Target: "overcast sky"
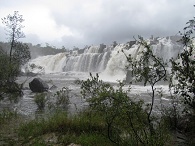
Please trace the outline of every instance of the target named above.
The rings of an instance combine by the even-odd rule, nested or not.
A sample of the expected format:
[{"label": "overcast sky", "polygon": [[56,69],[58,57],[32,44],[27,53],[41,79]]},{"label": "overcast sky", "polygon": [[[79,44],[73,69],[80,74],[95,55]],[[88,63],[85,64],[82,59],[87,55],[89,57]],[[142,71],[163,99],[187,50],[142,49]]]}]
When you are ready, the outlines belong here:
[{"label": "overcast sky", "polygon": [[[25,28],[23,30],[26,36],[26,38],[21,41],[37,44],[39,43],[44,45],[46,42],[57,47],[65,46],[67,48],[71,48],[74,46],[82,48],[86,45],[99,45],[100,43],[111,44],[114,40],[120,43],[124,43],[130,40],[133,40],[133,36],[141,35],[146,38],[150,37],[151,35],[158,36],[168,36],[176,34],[184,28],[187,21],[195,16],[194,0],[0,0],[0,19],[10,14],[13,14],[14,11],[19,11],[19,14],[23,15]],[[3,24],[0,21],[0,41],[7,41]]]}]

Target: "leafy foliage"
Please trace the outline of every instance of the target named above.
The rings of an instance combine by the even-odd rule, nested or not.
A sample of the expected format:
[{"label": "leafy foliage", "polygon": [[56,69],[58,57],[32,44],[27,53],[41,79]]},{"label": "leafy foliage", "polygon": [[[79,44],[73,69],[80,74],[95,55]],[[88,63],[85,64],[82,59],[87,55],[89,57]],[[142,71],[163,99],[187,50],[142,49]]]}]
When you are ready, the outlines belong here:
[{"label": "leafy foliage", "polygon": [[[163,139],[168,135],[162,134],[162,130],[164,130],[167,128],[162,128],[160,122],[156,129],[157,131],[152,136],[150,133],[150,124],[148,120],[148,116],[147,112],[143,108],[143,101],[139,100],[135,101],[130,97],[128,96],[128,92],[123,89],[124,84],[120,82],[119,83],[117,88],[112,87],[111,85],[100,80],[98,74],[94,77],[90,73],[90,78],[85,81],[80,81],[82,91],[81,92],[84,97],[86,97],[87,101],[89,104],[89,110],[91,114],[88,115],[90,120],[92,114],[94,113],[100,115],[103,119],[106,124],[107,128],[107,136],[110,140],[112,142],[117,145],[163,145]],[[159,131],[157,130],[159,127]]]},{"label": "leafy foliage", "polygon": [[194,45],[193,41],[194,37],[192,37],[193,32],[194,30],[195,20],[191,20],[186,24],[190,24],[188,26],[184,28],[184,33],[182,34],[181,32],[182,38],[181,40],[180,40],[184,46],[184,48],[182,52],[178,55],[178,59],[177,60],[171,59],[172,67],[172,79],[177,81],[178,83],[176,84],[172,83],[169,85],[175,89],[175,94],[180,94],[183,98],[184,96],[184,104],[188,105],[193,111],[194,113],[195,111],[195,67],[194,49]]},{"label": "leafy foliage", "polygon": [[13,15],[10,15],[10,14],[6,17],[2,18],[2,23],[5,25],[7,34],[9,40],[11,45],[10,46],[9,55],[7,54],[3,51],[0,52],[0,59],[1,63],[0,70],[0,87],[1,95],[0,95],[3,99],[5,93],[6,94],[13,94],[17,93],[17,94],[21,95],[22,91],[21,92],[22,84],[18,85],[15,81],[20,72],[20,67],[25,63],[31,58],[29,48],[27,45],[20,42],[18,42],[18,39],[24,37],[24,33],[22,31],[23,25],[21,24],[24,20],[17,10],[15,11]]},{"label": "leafy foliage", "polygon": [[[0,55],[0,100],[7,96],[8,96],[9,93],[11,97],[10,99],[15,96],[16,97],[22,94],[20,85],[19,85],[15,82],[16,78],[16,77],[19,73],[20,72],[19,68],[19,64],[16,62],[14,62],[10,63],[10,59],[8,55],[3,53],[1,54]],[[10,74],[12,78],[10,81]]]},{"label": "leafy foliage", "polygon": [[144,85],[147,85],[145,84],[149,83],[149,85],[154,85],[161,80],[166,80],[166,68],[165,70],[166,63],[164,63],[162,58],[158,57],[155,55],[154,54],[151,47],[149,43],[145,41],[142,37],[139,36],[139,40],[137,40],[137,41],[140,46],[140,47],[144,47],[144,50],[140,52],[140,57],[135,59],[130,55],[128,56],[125,54],[129,64],[127,67],[127,68],[131,68],[132,72],[132,75],[135,76],[135,81],[141,82],[139,81],[144,81]]},{"label": "leafy foliage", "polygon": [[17,116],[16,112],[14,112],[8,109],[4,109],[1,111],[0,112],[0,128],[3,128],[1,126],[3,126],[3,122],[4,123],[12,118]]},{"label": "leafy foliage", "polygon": [[22,17],[22,15],[20,15],[18,11],[14,11],[14,14],[13,15],[9,14],[7,17],[2,18],[3,25],[4,23],[6,27],[6,30],[10,39],[12,40],[12,39],[16,40],[20,38],[23,38],[25,36],[23,32],[22,33],[21,28],[25,27],[21,24],[24,20]]},{"label": "leafy foliage", "polygon": [[20,42],[17,42],[15,45],[14,49],[13,58],[14,62],[18,62],[20,66],[26,64],[31,58],[30,50],[29,49],[28,45]]},{"label": "leafy foliage", "polygon": [[55,93],[54,96],[56,99],[56,106],[58,107],[62,107],[63,109],[67,109],[68,107],[69,102],[70,104],[69,98],[70,100],[70,91],[68,87],[63,87],[63,88]]},{"label": "leafy foliage", "polygon": [[181,37],[182,36],[181,40],[179,40],[183,45],[183,49],[181,53],[178,56],[176,60],[172,59],[170,61],[172,65],[171,77],[170,88],[174,90],[174,95],[180,98],[183,104],[184,103],[182,119],[182,123],[180,127],[181,131],[186,134],[188,138],[186,141],[189,145],[194,145],[195,141],[194,137],[195,133],[195,129],[193,125],[195,124],[195,72],[195,60],[194,55],[195,51],[194,40],[194,36],[193,36],[195,28],[195,18],[191,20],[190,20],[186,23],[187,25],[184,29],[183,33],[180,32]]},{"label": "leafy foliage", "polygon": [[47,101],[47,97],[46,93],[39,93],[34,96],[34,100],[37,105],[38,109],[40,110],[44,109],[45,106]]},{"label": "leafy foliage", "polygon": [[17,40],[20,38],[24,38],[25,36],[21,29],[24,27],[21,23],[25,20],[23,19],[21,14],[20,16],[18,11],[14,11],[14,14],[12,15],[9,14],[7,17],[2,18],[2,22],[6,27],[7,34],[8,36],[9,41],[10,39],[11,45],[10,51],[9,55],[10,57],[10,61],[11,63],[13,50],[16,45]]},{"label": "leafy foliage", "polygon": [[144,82],[144,86],[146,86],[148,83],[151,87],[152,92],[151,99],[152,97],[151,105],[147,105],[150,106],[147,115],[147,117],[150,129],[150,134],[153,135],[155,131],[154,132],[154,128],[152,122],[151,114],[153,109],[155,96],[155,86],[159,81],[166,80],[167,72],[165,67],[166,65],[163,61],[163,59],[154,55],[154,54],[151,47],[149,43],[145,41],[142,37],[139,36],[139,40],[137,40],[138,44],[140,45],[138,49],[142,49],[140,48],[143,47],[143,52],[142,50],[137,53],[139,53],[139,57],[135,58],[132,57],[131,54],[127,56],[124,52],[123,50],[123,52],[126,57],[129,64],[127,67],[128,70],[129,68],[132,72],[132,76],[134,77],[135,82]]}]

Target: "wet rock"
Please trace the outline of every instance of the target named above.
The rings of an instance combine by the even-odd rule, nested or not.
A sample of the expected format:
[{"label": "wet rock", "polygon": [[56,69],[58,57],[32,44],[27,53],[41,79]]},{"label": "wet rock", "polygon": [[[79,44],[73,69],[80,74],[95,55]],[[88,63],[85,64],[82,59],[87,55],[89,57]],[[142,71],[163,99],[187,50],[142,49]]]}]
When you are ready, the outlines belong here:
[{"label": "wet rock", "polygon": [[126,79],[125,81],[128,85],[132,80],[132,71],[128,70],[126,75]]},{"label": "wet rock", "polygon": [[26,76],[34,77],[38,75],[38,73],[29,72],[25,74],[27,75]]},{"label": "wet rock", "polygon": [[23,90],[29,90],[29,88],[28,87],[24,87]]},{"label": "wet rock", "polygon": [[29,86],[32,92],[41,92],[48,91],[49,87],[47,83],[40,78],[34,78],[29,84]]},{"label": "wet rock", "polygon": [[131,42],[127,42],[129,43],[129,47],[131,47],[137,42],[135,41],[129,41]]},{"label": "wet rock", "polygon": [[53,90],[57,88],[57,86],[56,85],[52,85],[50,88],[50,90]]},{"label": "wet rock", "polygon": [[38,73],[28,72],[24,73],[26,72],[21,72],[20,71],[19,76],[23,76],[34,77],[38,75]]}]

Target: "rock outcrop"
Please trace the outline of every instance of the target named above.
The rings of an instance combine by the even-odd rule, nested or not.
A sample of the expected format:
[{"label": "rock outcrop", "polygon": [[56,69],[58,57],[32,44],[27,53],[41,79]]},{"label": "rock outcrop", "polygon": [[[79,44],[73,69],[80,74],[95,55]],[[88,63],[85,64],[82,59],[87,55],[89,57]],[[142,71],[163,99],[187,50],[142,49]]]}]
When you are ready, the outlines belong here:
[{"label": "rock outcrop", "polygon": [[40,78],[34,78],[29,84],[29,86],[32,92],[41,92],[48,91],[49,87],[47,83]]}]

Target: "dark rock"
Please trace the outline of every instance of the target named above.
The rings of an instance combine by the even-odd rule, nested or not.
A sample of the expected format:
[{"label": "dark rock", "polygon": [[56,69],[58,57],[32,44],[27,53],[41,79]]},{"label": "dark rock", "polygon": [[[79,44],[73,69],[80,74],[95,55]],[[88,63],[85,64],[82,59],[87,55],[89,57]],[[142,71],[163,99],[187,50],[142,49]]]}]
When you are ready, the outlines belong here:
[{"label": "dark rock", "polygon": [[38,73],[29,72],[25,74],[27,75],[25,76],[33,77],[38,75]]},{"label": "dark rock", "polygon": [[56,85],[52,85],[50,88],[50,90],[56,89],[58,87]]},{"label": "dark rock", "polygon": [[182,44],[182,40],[181,42],[182,36],[175,35],[177,36],[170,36],[170,40],[175,44],[183,45]]},{"label": "dark rock", "polygon": [[129,47],[131,47],[137,42],[135,41],[129,41],[128,44],[129,42]]},{"label": "dark rock", "polygon": [[175,42],[179,42],[182,38],[182,36],[178,35],[174,35],[176,36],[170,36],[170,39]]},{"label": "dark rock", "polygon": [[79,49],[78,52],[78,54],[80,54],[84,53],[84,50],[86,49]]},{"label": "dark rock", "polygon": [[49,87],[47,83],[45,82],[40,78],[34,78],[29,84],[29,86],[32,92],[41,92],[48,91]]},{"label": "dark rock", "polygon": [[159,43],[159,40],[156,38],[152,39],[154,40],[150,40],[150,45],[155,45]]},{"label": "dark rock", "polygon": [[28,87],[24,87],[23,90],[29,90],[29,88]]},{"label": "dark rock", "polygon": [[103,53],[103,51],[106,47],[106,45],[102,44],[101,43],[98,51],[98,53]]}]

